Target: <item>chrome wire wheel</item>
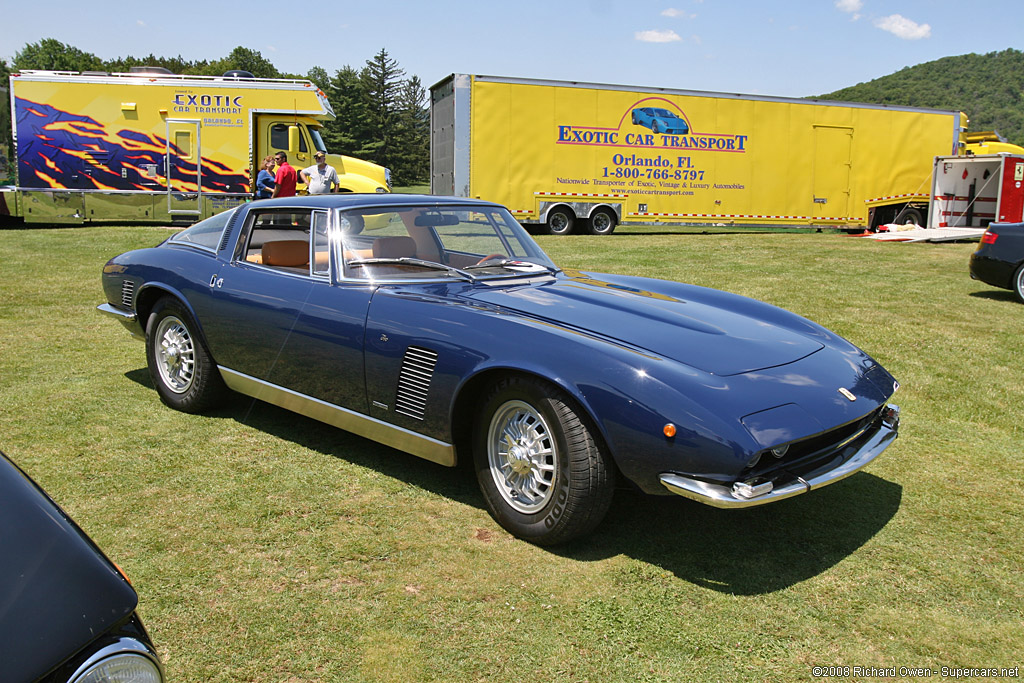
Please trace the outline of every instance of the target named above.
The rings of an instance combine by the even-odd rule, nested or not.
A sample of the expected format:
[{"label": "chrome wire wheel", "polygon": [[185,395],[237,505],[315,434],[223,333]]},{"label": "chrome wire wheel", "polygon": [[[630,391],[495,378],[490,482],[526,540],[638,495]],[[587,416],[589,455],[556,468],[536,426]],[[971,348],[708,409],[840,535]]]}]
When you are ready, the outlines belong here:
[{"label": "chrome wire wheel", "polygon": [[167,389],[177,394],[182,394],[188,391],[195,379],[195,350],[193,338],[185,324],[177,316],[169,315],[160,321],[155,334],[156,343],[155,350],[159,375]]},{"label": "chrome wire wheel", "polygon": [[489,426],[487,441],[487,452],[490,472],[499,493],[507,504],[520,513],[533,514],[540,512],[554,495],[558,461],[558,455],[552,430],[538,411],[526,402],[514,400],[505,403],[495,412]]}]

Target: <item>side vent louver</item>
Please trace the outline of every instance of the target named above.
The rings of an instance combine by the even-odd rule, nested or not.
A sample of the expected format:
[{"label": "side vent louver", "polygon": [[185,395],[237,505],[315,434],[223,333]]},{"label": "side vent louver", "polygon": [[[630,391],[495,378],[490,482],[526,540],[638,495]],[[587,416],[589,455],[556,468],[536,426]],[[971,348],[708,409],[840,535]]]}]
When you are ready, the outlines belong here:
[{"label": "side vent louver", "polygon": [[241,209],[235,209],[233,213],[228,220],[218,247],[218,252],[227,248],[234,224],[241,213]]},{"label": "side vent louver", "polygon": [[430,385],[437,361],[437,353],[427,349],[416,347],[409,347],[405,354],[399,376],[395,408],[396,412],[419,420],[423,419],[426,407]]},{"label": "side vent louver", "polygon": [[134,292],[135,286],[134,282],[126,279],[122,281],[121,296],[121,302],[123,307],[126,308],[131,309],[133,305]]}]

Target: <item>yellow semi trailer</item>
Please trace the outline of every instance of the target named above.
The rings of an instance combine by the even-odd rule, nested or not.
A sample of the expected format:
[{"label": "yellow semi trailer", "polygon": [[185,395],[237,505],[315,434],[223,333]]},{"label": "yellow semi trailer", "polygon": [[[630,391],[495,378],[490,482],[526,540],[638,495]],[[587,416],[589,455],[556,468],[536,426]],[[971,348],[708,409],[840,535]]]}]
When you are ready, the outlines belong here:
[{"label": "yellow semi trailer", "polygon": [[554,235],[583,229],[593,234],[610,234],[618,224],[681,224],[860,228],[895,222],[923,223],[929,202],[934,157],[962,154],[966,117],[960,112],[901,107],[622,86],[453,74],[431,88],[431,180],[433,193],[488,199],[507,205],[524,224],[537,223]]},{"label": "yellow semi trailer", "polygon": [[[84,223],[98,220],[136,222],[191,222],[252,199],[252,185],[263,157],[283,150],[297,171],[313,164],[313,152],[326,150],[318,129],[336,116],[325,95],[307,80],[258,79],[245,72],[230,72],[223,77],[175,75],[160,69],[146,69],[125,74],[25,71],[11,75],[9,88],[15,149],[16,185],[0,190],[0,214],[22,219],[27,223]],[[381,166],[346,156],[328,155],[328,162],[337,170],[342,189],[354,192],[388,192],[389,172]]]}]

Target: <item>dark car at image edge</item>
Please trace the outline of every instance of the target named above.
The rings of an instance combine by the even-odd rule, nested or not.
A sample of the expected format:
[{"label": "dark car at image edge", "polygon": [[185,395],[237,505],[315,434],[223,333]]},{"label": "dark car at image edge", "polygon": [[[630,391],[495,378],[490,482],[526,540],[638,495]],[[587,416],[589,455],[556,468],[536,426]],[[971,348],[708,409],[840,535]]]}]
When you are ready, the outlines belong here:
[{"label": "dark car at image edge", "polygon": [[1019,301],[1024,302],[1024,223],[991,223],[982,236],[976,249],[970,257],[969,268],[971,278],[999,288],[1011,290]]},{"label": "dark car at image edge", "polygon": [[123,573],[52,499],[21,469],[0,452],[0,654],[0,680],[9,683],[159,683],[164,680],[162,664],[136,611],[138,596]]}]

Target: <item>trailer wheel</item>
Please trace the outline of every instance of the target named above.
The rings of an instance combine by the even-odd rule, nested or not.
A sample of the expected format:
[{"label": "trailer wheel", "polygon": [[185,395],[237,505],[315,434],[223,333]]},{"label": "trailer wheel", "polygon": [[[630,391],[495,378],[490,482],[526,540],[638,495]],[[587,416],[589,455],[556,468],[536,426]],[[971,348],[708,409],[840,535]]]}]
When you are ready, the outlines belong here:
[{"label": "trailer wheel", "polygon": [[551,210],[548,214],[547,219],[547,230],[550,235],[566,235],[572,233],[575,221],[575,216],[569,209],[560,207]]},{"label": "trailer wheel", "polygon": [[612,233],[616,226],[616,217],[609,209],[596,209],[591,216],[587,227],[589,234],[596,235],[608,235]]},{"label": "trailer wheel", "polygon": [[920,210],[911,207],[903,210],[897,217],[896,223],[903,225],[911,225],[922,226],[924,223],[922,214]]}]

